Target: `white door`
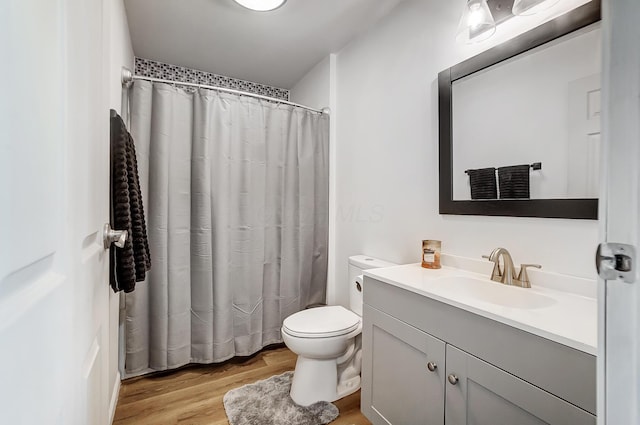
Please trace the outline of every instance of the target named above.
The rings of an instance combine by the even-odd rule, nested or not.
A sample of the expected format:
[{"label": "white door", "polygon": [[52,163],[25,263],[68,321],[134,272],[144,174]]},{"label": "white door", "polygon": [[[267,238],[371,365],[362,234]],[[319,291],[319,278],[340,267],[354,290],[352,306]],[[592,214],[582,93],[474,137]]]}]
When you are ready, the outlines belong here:
[{"label": "white door", "polygon": [[568,148],[570,153],[568,170],[567,193],[573,198],[599,198],[600,172],[599,168],[601,127],[601,73],[570,82],[568,86],[569,96],[569,144]]},{"label": "white door", "polygon": [[[640,14],[640,2],[636,0],[604,0],[603,5],[603,47],[604,58],[603,81],[603,177],[604,185],[600,205],[601,241],[625,243],[640,247],[640,47],[640,28],[638,21]],[[617,280],[599,281],[598,423],[612,425],[640,424],[640,283],[637,271],[640,258],[637,253],[632,259],[636,280],[633,284]]]},{"label": "white door", "polygon": [[30,424],[90,425],[107,423],[108,303],[107,256],[101,245],[101,228],[108,219],[109,114],[106,95],[103,8],[102,0],[1,0],[0,5],[0,73],[2,84],[0,102],[0,422],[13,425]]}]

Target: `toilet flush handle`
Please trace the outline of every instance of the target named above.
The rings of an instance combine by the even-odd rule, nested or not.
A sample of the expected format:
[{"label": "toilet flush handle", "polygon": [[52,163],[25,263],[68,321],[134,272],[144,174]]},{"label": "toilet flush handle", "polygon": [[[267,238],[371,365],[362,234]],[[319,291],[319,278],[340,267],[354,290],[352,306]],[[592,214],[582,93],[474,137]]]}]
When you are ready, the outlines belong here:
[{"label": "toilet flush handle", "polygon": [[358,292],[362,292],[362,288],[361,284],[357,281],[355,281],[355,285]]}]

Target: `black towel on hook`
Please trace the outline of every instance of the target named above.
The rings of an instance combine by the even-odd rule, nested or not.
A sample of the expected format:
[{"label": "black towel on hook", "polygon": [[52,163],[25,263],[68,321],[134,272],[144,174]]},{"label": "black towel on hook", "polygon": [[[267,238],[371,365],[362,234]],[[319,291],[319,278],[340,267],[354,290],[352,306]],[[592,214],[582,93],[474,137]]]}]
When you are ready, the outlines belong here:
[{"label": "black towel on hook", "polygon": [[530,199],[530,165],[526,164],[525,165],[521,165],[502,167],[498,168],[499,192],[500,199]]},{"label": "black towel on hook", "polygon": [[116,230],[128,230],[128,237],[123,249],[111,245],[111,251],[114,256],[114,272],[110,283],[114,291],[121,291],[130,292],[134,290],[136,282],[143,281],[147,271],[151,268],[149,247],[137,165],[137,161],[134,142],[120,116],[112,110],[111,115],[111,178],[112,228]]},{"label": "black towel on hook", "polygon": [[497,199],[497,188],[495,170],[494,166],[489,168],[475,169],[470,169],[465,172],[469,175],[471,194],[471,200],[482,199]]}]

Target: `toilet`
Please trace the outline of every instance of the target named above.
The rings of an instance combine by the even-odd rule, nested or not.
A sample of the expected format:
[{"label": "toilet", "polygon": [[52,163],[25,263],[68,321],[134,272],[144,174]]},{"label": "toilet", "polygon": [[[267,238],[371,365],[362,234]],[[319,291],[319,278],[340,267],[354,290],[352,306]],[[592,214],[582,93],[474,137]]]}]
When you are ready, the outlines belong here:
[{"label": "toilet", "polygon": [[333,402],[360,389],[362,316],[363,298],[362,293],[363,283],[362,270],[392,266],[396,264],[362,255],[349,257],[349,292],[350,310],[340,306],[326,306],[307,309],[291,315],[284,320],[281,331],[285,345],[298,356],[294,373],[290,394],[295,403],[305,406],[321,401]]}]

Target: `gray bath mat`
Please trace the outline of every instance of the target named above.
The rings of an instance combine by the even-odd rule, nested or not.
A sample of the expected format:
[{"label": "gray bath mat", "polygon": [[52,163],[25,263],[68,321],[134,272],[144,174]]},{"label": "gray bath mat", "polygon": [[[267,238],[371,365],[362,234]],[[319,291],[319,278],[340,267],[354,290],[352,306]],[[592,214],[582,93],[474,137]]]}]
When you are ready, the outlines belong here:
[{"label": "gray bath mat", "polygon": [[338,417],[339,412],[336,406],[328,402],[319,402],[307,407],[297,406],[289,396],[293,372],[288,372],[279,375],[234,389],[226,393],[223,399],[224,406],[230,425],[326,425]]}]

